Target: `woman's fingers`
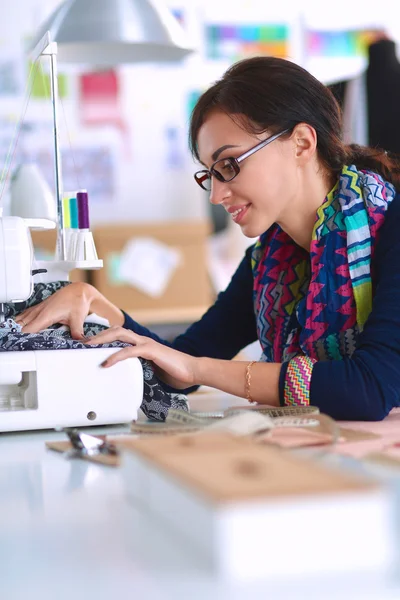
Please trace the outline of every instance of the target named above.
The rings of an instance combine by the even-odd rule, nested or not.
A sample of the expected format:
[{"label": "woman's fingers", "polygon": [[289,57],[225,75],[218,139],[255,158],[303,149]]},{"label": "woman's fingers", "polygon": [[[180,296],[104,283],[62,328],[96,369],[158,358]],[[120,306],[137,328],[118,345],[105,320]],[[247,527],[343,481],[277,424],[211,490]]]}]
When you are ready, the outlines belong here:
[{"label": "woman's fingers", "polygon": [[20,322],[22,320],[28,321],[29,316],[33,314],[34,314],[34,308],[38,308],[37,307],[34,307],[27,309],[17,315],[15,319],[16,322]]},{"label": "woman's fingers", "polygon": [[77,340],[85,340],[84,329],[84,322],[86,317],[86,313],[80,310],[70,314],[69,323],[70,331],[72,339]]},{"label": "woman's fingers", "polygon": [[29,318],[32,318],[32,315],[36,314],[39,310],[39,306],[37,304],[36,306],[26,309],[17,315],[15,319],[16,322],[20,322],[22,320],[29,321]]},{"label": "woman's fingers", "polygon": [[26,311],[18,316],[17,322],[19,321],[23,325],[23,333],[36,333],[45,329],[58,322],[62,322],[62,320],[59,316],[54,314],[50,307],[47,306],[46,301],[32,308],[31,312]]},{"label": "woman's fingers", "polygon": [[91,286],[81,283],[73,283],[59,290],[39,304],[24,311],[16,317],[16,322],[23,326],[23,332],[31,333],[35,333],[44,329],[56,323],[60,323],[69,326],[71,331],[71,335],[73,339],[83,339],[83,324],[86,317],[89,313],[92,299]]},{"label": "woman's fingers", "polygon": [[90,338],[86,343],[89,345],[93,345],[110,343],[115,341],[119,341],[132,344],[132,346],[124,348],[108,357],[102,365],[104,367],[110,367],[119,362],[131,357],[140,357],[149,360],[154,359],[154,345],[153,341],[146,337],[137,334],[120,326],[114,326]]},{"label": "woman's fingers", "polygon": [[110,356],[103,362],[101,366],[106,368],[112,366],[121,361],[123,361],[129,358],[134,357],[148,358],[146,355],[146,351],[144,346],[126,347],[116,352]]},{"label": "woman's fingers", "polygon": [[[30,320],[26,324],[23,328],[23,333],[36,333],[45,329],[53,323],[48,322],[48,319],[45,314],[39,312],[39,315],[35,316]],[[24,318],[22,323],[26,322]]]},{"label": "woman's fingers", "polygon": [[180,352],[163,345],[145,336],[140,336],[129,330],[119,327],[114,327],[99,334],[90,340],[89,345],[111,342],[119,340],[133,345],[124,348],[108,357],[101,366],[106,367],[110,367],[121,361],[131,357],[139,357],[152,362],[155,367],[158,374],[163,381],[178,388],[184,388],[193,383],[193,357]]},{"label": "woman's fingers", "polygon": [[146,339],[146,338],[135,333],[122,327],[112,327],[90,338],[87,343],[90,344],[101,344],[119,341],[134,344],[136,345]]},{"label": "woman's fingers", "polygon": [[35,321],[38,314],[40,314],[40,309],[37,307],[33,307],[26,310],[19,314],[15,319],[16,323],[20,324],[22,327],[24,332],[31,333],[36,331],[32,331],[27,329],[33,321]]},{"label": "woman's fingers", "polygon": [[28,321],[26,316],[22,315],[17,315],[19,316],[15,318],[15,321],[19,326],[20,324],[23,329],[28,325]]}]

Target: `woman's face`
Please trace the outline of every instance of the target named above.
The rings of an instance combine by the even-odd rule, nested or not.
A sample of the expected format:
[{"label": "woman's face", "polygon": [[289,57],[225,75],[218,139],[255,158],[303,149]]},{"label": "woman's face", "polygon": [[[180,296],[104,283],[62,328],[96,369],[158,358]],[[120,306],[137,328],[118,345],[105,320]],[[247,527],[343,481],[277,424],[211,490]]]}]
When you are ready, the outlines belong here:
[{"label": "woman's face", "polygon": [[[297,193],[297,169],[294,144],[287,136],[274,141],[241,162],[239,174],[230,182],[221,182],[212,176],[210,200],[213,204],[220,204],[231,214],[231,218],[239,225],[246,237],[258,237],[273,224],[282,221],[292,205]],[[236,158],[269,136],[268,132],[257,136],[249,134],[227,114],[219,110],[210,112],[200,129],[197,140],[200,159],[207,169],[218,159],[232,157]],[[235,115],[236,120],[241,115]]]}]

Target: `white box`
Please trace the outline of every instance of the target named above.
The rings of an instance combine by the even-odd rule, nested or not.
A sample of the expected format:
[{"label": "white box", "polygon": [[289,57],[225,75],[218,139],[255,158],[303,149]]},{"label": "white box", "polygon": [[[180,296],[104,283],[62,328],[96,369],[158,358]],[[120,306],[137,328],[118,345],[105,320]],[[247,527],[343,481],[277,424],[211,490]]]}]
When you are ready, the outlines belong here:
[{"label": "white box", "polygon": [[[226,434],[203,434],[199,435],[159,436],[137,439],[122,445],[122,471],[129,498],[156,520],[163,521],[172,535],[179,533],[188,545],[203,556],[213,573],[227,580],[247,580],[317,575],[382,572],[391,568],[394,555],[393,522],[392,518],[393,500],[389,490],[372,483],[310,461],[297,458],[286,452],[258,445],[242,438],[234,438]],[[187,444],[179,447],[182,440]]]}]

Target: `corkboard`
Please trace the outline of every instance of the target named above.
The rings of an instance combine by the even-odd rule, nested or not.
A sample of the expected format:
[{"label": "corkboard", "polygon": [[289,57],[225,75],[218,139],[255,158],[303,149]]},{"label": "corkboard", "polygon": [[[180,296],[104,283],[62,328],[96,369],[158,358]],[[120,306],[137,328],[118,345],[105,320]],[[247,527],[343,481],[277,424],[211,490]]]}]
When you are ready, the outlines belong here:
[{"label": "corkboard", "polygon": [[[134,316],[140,311],[156,312],[162,310],[176,310],[176,320],[179,320],[179,315],[190,309],[195,309],[193,313],[198,319],[213,301],[213,294],[207,268],[207,240],[210,230],[208,222],[179,222],[174,221],[155,224],[124,224],[95,227],[93,233],[98,255],[104,262],[103,270],[93,271],[92,284],[113,303]],[[114,283],[112,276],[112,260],[119,255],[130,240],[141,237],[149,237],[177,250],[181,256],[181,262],[172,275],[165,292],[160,297],[153,297],[128,284]]]}]

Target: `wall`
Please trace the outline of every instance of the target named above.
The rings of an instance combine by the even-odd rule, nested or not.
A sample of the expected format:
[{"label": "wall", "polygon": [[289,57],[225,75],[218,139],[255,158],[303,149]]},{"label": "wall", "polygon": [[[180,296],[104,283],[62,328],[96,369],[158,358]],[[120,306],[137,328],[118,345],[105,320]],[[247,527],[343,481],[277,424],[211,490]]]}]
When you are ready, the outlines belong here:
[{"label": "wall", "polygon": [[[350,3],[339,0],[329,5],[312,0],[300,2],[285,0],[275,4],[261,0],[249,0],[245,3],[222,0],[188,0],[166,1],[167,5],[181,10],[185,27],[198,52],[179,66],[130,65],[119,68],[121,128],[113,125],[90,127],[82,125],[78,92],[79,79],[76,72],[67,71],[69,92],[63,103],[61,123],[61,138],[63,147],[88,148],[104,144],[110,148],[114,162],[114,190],[107,200],[100,201],[95,198],[90,208],[93,223],[127,220],[136,222],[157,220],[205,218],[208,214],[207,197],[193,182],[192,175],[195,168],[187,149],[187,131],[189,98],[191,93],[201,91],[222,74],[230,60],[209,60],[205,53],[204,24],[231,22],[235,24],[257,23],[285,23],[290,28],[289,57],[301,63],[326,82],[348,76],[363,68],[363,60],[323,59],[308,56],[304,41],[304,28],[329,29],[382,26],[392,35],[397,36],[396,21],[392,17],[390,0],[376,2],[356,0]],[[59,2],[59,0],[1,0],[2,16],[0,23],[0,48],[3,58],[11,53],[21,57],[21,65],[25,65],[22,55],[24,39],[32,33]],[[51,149],[52,139],[49,127],[51,114],[50,101],[30,100],[24,120],[37,126],[30,133],[24,132],[24,143],[29,147],[41,145]],[[11,117],[16,123],[22,117],[23,97],[0,97],[0,121]],[[76,185],[90,188],[84,178]],[[26,79],[27,73],[21,66],[20,78]],[[3,204],[7,201],[6,189],[3,195]]]}]

